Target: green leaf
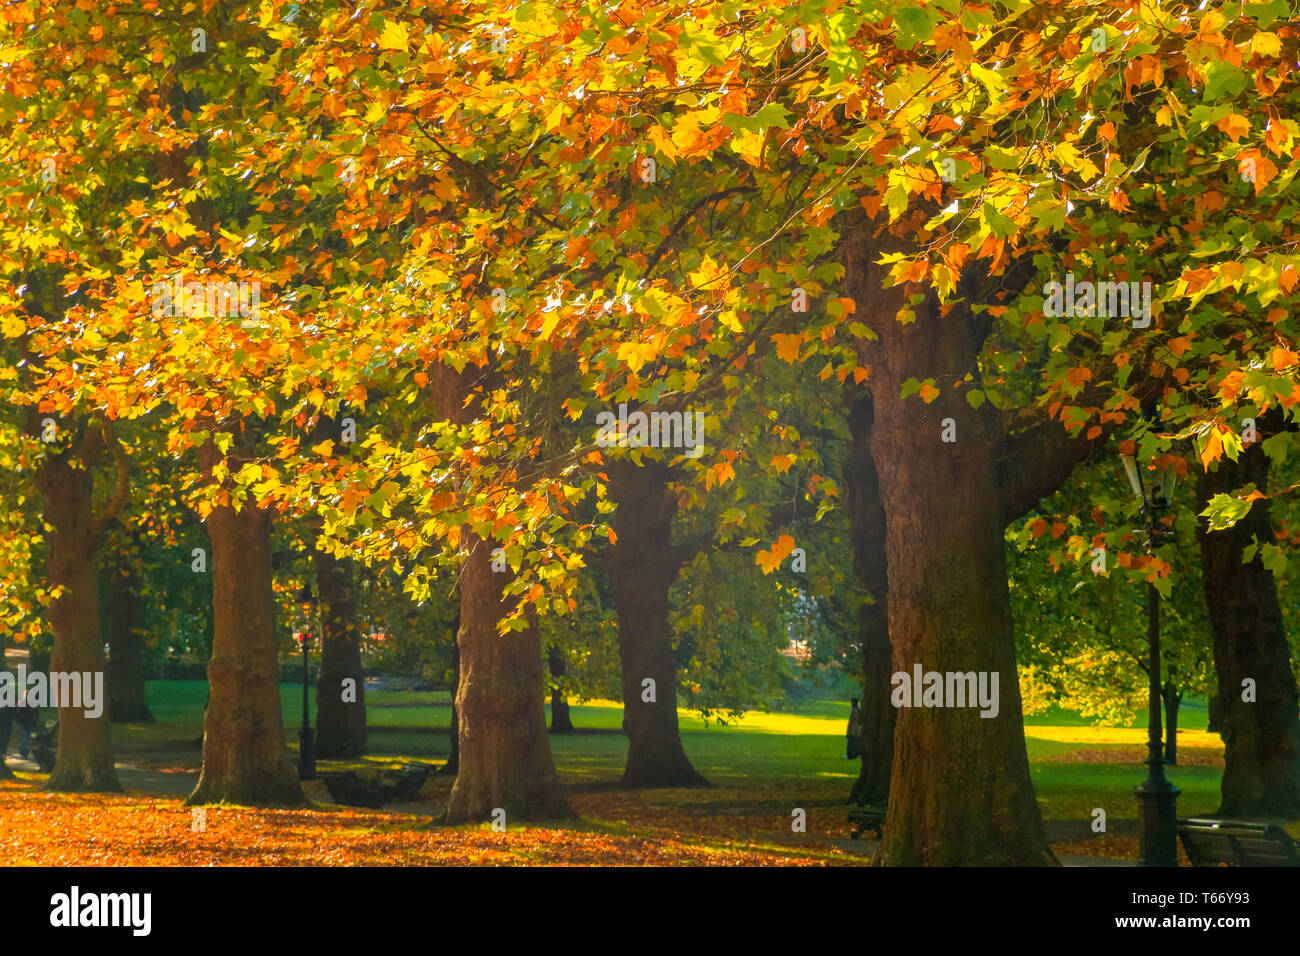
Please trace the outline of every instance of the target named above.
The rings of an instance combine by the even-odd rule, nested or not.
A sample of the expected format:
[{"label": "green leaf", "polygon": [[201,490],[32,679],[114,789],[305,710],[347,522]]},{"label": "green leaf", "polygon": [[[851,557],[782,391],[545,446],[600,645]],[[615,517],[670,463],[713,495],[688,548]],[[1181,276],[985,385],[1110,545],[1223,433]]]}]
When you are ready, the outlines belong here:
[{"label": "green leaf", "polygon": [[910,50],[919,42],[929,41],[933,35],[937,18],[942,14],[928,7],[904,7],[894,13],[893,18],[897,32],[894,42],[900,49]]},{"label": "green leaf", "polygon": [[1228,63],[1220,61],[1211,65],[1207,70],[1208,76],[1204,92],[1204,96],[1207,101],[1214,101],[1226,96],[1237,96],[1247,87],[1248,77],[1243,71]]},{"label": "green leaf", "polygon": [[1215,495],[1208,503],[1206,508],[1200,513],[1202,517],[1208,518],[1211,531],[1224,530],[1233,526],[1248,514],[1251,508],[1251,503],[1243,501],[1225,493]]}]

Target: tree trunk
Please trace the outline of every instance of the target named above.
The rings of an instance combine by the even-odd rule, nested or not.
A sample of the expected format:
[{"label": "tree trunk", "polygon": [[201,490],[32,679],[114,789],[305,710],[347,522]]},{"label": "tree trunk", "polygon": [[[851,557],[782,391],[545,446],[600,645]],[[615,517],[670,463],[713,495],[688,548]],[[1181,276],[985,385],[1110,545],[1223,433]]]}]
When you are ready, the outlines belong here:
[{"label": "tree trunk", "polygon": [[1181,691],[1170,681],[1166,681],[1163,688],[1163,700],[1166,726],[1165,763],[1172,765],[1177,765],[1177,732],[1179,707],[1183,696]]},{"label": "tree trunk", "polygon": [[542,820],[573,815],[555,773],[545,720],[544,701],[545,684],[540,641],[534,620],[523,629],[500,634],[496,626],[509,609],[503,592],[510,575],[491,570],[491,545],[468,531],[464,542],[468,552],[460,579],[460,676],[456,699],[459,719],[459,768],[444,820],[452,824],[491,819],[495,810],[505,810],[506,821]]},{"label": "tree trunk", "polygon": [[[1198,528],[1205,593],[1212,631],[1225,749],[1220,816],[1237,818],[1300,817],[1300,705],[1274,577],[1257,556],[1251,562],[1242,564],[1243,549],[1256,540],[1260,546],[1274,543],[1267,498],[1255,501],[1249,513],[1231,529],[1210,533],[1204,524]],[[1222,459],[1216,471],[1198,476],[1198,496],[1203,505],[1216,493],[1230,493],[1249,483],[1266,490],[1269,463],[1258,442],[1244,450],[1236,463]],[[1255,701],[1244,700],[1243,680],[1253,680]]]},{"label": "tree trunk", "polygon": [[[246,499],[238,511],[228,504],[213,509],[205,521],[211,544],[210,568],[213,576],[213,651],[208,667],[210,696],[204,724],[203,757],[200,779],[189,804],[228,803],[259,806],[300,805],[307,802],[287,754],[281,704],[272,575],[271,517]],[[219,458],[210,443],[201,450],[201,463],[209,470]]]},{"label": "tree trunk", "polygon": [[449,755],[447,760],[438,772],[444,775],[457,775],[459,768],[459,723],[456,699],[460,681],[460,653],[457,635],[459,631],[459,611],[451,649],[453,674],[451,683],[452,693],[451,716],[449,738]]},{"label": "tree trunk", "polygon": [[1214,733],[1222,735],[1223,730],[1222,725],[1222,699],[1216,688],[1207,698],[1207,733]]},{"label": "tree trunk", "polygon": [[[361,658],[361,636],[357,621],[351,562],[316,550],[313,556],[320,606],[322,633],[322,652],[316,692],[317,718],[315,749],[317,758],[344,758],[365,754],[367,737],[364,680]],[[351,680],[351,688],[345,688],[345,681]]]},{"label": "tree trunk", "polygon": [[[978,356],[983,340],[975,318],[957,306],[943,317],[932,298],[916,307],[916,320],[905,325],[894,317],[904,301],[904,288],[883,289],[888,270],[875,262],[884,249],[861,239],[846,248],[849,294],[861,305],[871,304],[866,320],[880,338],[857,343],[863,360],[869,364],[875,417],[869,447],[878,471],[886,529],[888,626],[894,671],[973,672],[999,678],[997,716],[983,717],[979,707],[904,707],[897,716],[889,802],[882,844],[873,865],[1049,865],[1055,862],[1046,839],[1029,772],[1016,667],[1014,634],[1005,562],[1004,511],[997,475],[1004,439],[992,409],[974,410],[965,397],[978,380],[958,388],[970,373],[978,374]],[[930,401],[900,397],[905,381],[934,379],[940,392]],[[943,441],[945,430],[957,440]]]},{"label": "tree trunk", "polygon": [[[43,497],[45,521],[52,529],[46,541],[48,586],[62,591],[49,605],[48,620],[55,638],[50,671],[79,673],[83,682],[97,674],[102,692],[105,667],[100,619],[98,535],[92,514],[92,481],[90,465],[62,456],[47,458],[36,476]],[[122,788],[114,767],[107,700],[97,701],[102,713],[95,717],[88,717],[84,706],[60,707],[58,745],[56,761],[47,789],[58,791],[120,792]]]},{"label": "tree trunk", "polygon": [[551,722],[549,732],[553,734],[574,734],[576,730],[571,719],[570,708],[565,695],[562,681],[566,672],[566,660],[562,651],[553,645],[548,648],[548,665],[551,677],[556,682],[551,689]]},{"label": "tree trunk", "polygon": [[870,433],[874,416],[870,394],[862,393],[851,402],[848,419],[852,439],[844,467],[846,507],[850,522],[855,582],[865,598],[858,612],[858,631],[863,663],[862,730],[860,741],[861,770],[850,795],[851,802],[885,806],[889,797],[896,709],[891,705],[891,651],[888,628],[885,517],[880,498],[879,477],[870,450]]},{"label": "tree trunk", "polygon": [[611,563],[613,591],[617,607],[624,711],[623,727],[629,738],[629,750],[621,786],[626,789],[705,786],[709,784],[692,766],[682,746],[677,715],[677,674],[669,612],[669,592],[681,565],[671,543],[671,526],[677,503],[670,490],[667,467],[656,461],[644,461],[640,466],[622,460],[610,467],[610,494],[618,505],[614,520],[616,535]]},{"label": "tree trunk", "polygon": [[116,723],[153,723],[154,719],[147,705],[144,671],[144,638],[138,627],[139,617],[136,594],[140,583],[130,558],[124,557],[117,566],[108,568],[107,603],[109,652],[108,669],[109,721]]}]

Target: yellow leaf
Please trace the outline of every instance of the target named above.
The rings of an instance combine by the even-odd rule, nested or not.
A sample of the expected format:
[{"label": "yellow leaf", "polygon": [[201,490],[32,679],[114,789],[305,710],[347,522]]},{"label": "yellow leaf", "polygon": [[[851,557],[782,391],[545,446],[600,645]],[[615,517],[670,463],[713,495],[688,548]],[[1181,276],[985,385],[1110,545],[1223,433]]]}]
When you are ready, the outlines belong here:
[{"label": "yellow leaf", "polygon": [[1250,43],[1252,53],[1266,56],[1279,56],[1281,52],[1281,42],[1277,34],[1270,32],[1258,32],[1252,36]]},{"label": "yellow leaf", "polygon": [[562,100],[554,107],[547,116],[545,121],[548,132],[553,131],[558,128],[563,120],[564,114],[564,105]]},{"label": "yellow leaf", "polygon": [[649,138],[654,145],[657,153],[671,159],[679,154],[666,130],[657,124],[651,124],[648,133]]},{"label": "yellow leaf", "polygon": [[633,343],[623,343],[618,346],[617,352],[618,358],[626,364],[631,371],[636,372],[644,365],[646,361],[654,355],[655,349],[654,344]]},{"label": "yellow leaf", "polygon": [[22,335],[26,330],[26,325],[18,316],[11,314],[6,314],[0,317],[0,332],[7,338],[13,338]]},{"label": "yellow leaf", "polygon": [[408,48],[408,34],[406,25],[393,21],[386,21],[379,43],[381,49],[400,51],[405,52]]}]

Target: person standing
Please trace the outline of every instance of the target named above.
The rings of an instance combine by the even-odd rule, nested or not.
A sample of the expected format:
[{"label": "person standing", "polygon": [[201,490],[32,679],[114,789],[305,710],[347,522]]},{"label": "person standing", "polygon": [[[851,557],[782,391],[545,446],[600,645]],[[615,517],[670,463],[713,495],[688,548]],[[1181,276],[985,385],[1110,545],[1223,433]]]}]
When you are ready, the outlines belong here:
[{"label": "person standing", "polygon": [[11,775],[4,762],[4,758],[8,751],[8,745],[14,721],[14,708],[0,705],[0,779],[11,779]]},{"label": "person standing", "polygon": [[39,708],[32,707],[30,695],[24,699],[24,706],[18,709],[15,719],[18,726],[18,744],[20,757],[24,760],[28,759],[30,739],[36,731],[39,718]]},{"label": "person standing", "polygon": [[862,727],[862,716],[856,696],[851,701],[851,708],[846,735],[846,750],[848,759],[854,759],[859,757]]}]

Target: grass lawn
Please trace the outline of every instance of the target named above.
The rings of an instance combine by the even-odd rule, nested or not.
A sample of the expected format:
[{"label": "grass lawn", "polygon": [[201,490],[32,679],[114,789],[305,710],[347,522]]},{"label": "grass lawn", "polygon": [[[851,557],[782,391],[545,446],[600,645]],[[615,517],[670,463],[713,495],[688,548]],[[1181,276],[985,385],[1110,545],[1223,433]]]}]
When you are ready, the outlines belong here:
[{"label": "grass lawn", "polygon": [[[459,862],[862,863],[868,844],[848,841],[844,807],[857,767],[843,756],[848,702],[804,702],[796,712],[756,712],[725,726],[680,712],[683,741],[695,766],[714,786],[706,789],[623,792],[617,786],[626,753],[619,703],[593,700],[570,708],[579,734],[550,737],[555,762],[582,822],[560,826],[511,828],[508,838],[476,827],[447,829],[430,823],[450,789],[450,779],[432,776],[421,802],[388,814],[335,808],[319,781],[305,786],[318,807],[310,811],[259,811],[213,808],[208,816],[236,820],[249,840],[263,839],[291,818],[302,835],[323,827],[346,848],[337,862]],[[1027,746],[1037,796],[1057,852],[1134,858],[1137,843],[1123,822],[1135,816],[1133,788],[1145,776],[1145,713],[1125,728],[1097,728],[1075,713],[1058,709],[1026,719]],[[198,770],[201,715],[208,691],[204,682],[150,682],[147,694],[156,725],[113,726],[119,761],[139,769],[191,775]],[[360,762],[323,761],[321,769],[387,764],[406,759],[437,761],[446,757],[450,702],[447,692],[371,691],[366,695],[371,753]],[[1209,814],[1217,807],[1223,748],[1218,736],[1205,734],[1205,709],[1192,703],[1180,713],[1180,765],[1167,770],[1180,789],[1179,815]],[[301,716],[301,687],[281,684],[286,742],[295,753]],[[25,798],[80,814],[104,806],[104,798],[28,793]],[[146,796],[150,812],[188,814],[174,795],[163,800],[132,790],[122,800],[138,809]],[[313,839],[286,839],[277,862],[333,862],[310,855]],[[199,855],[208,862],[238,863],[257,850],[238,839],[214,858],[215,844]],[[1097,806],[1106,810],[1111,833],[1095,836],[1087,826]],[[186,862],[174,843],[158,843],[158,862]],[[807,835],[792,835],[790,821],[795,807],[807,812]],[[441,834],[473,834],[471,845],[446,843]],[[117,860],[104,846],[86,862]],[[2,786],[0,799],[8,798],[16,785]]]},{"label": "grass lawn", "polygon": [[[682,710],[679,716],[685,747],[697,769],[715,784],[740,787],[757,782],[805,788],[816,801],[843,802],[856,775],[856,764],[843,757],[847,702],[817,701],[801,704],[798,713],[754,712],[731,724],[707,723]],[[1038,798],[1048,819],[1090,819],[1095,807],[1107,808],[1110,815],[1131,816],[1132,788],[1144,776],[1146,714],[1142,711],[1127,728],[1097,728],[1073,712],[1056,709],[1026,719],[1027,746]],[[407,759],[446,759],[451,700],[447,692],[370,691],[366,694],[371,763]],[[572,718],[581,733],[550,738],[556,764],[566,781],[589,785],[616,782],[622,770],[627,744],[620,731],[622,705],[608,700],[571,706]],[[115,744],[122,755],[192,750],[195,760],[207,685],[196,681],[161,681],[148,683],[149,706],[158,723],[114,727]],[[1222,745],[1217,735],[1205,734],[1205,708],[1185,704],[1180,714],[1179,750],[1189,764],[1168,769],[1183,791],[1179,812],[1210,813],[1217,805]],[[296,750],[301,716],[301,687],[282,683],[281,698],[287,745]],[[314,722],[314,687],[309,692]]]}]

